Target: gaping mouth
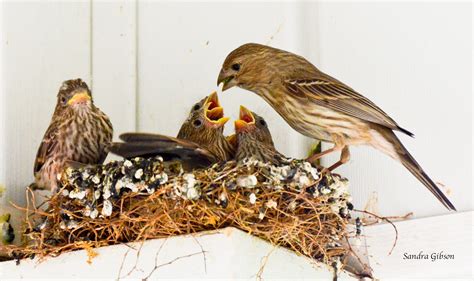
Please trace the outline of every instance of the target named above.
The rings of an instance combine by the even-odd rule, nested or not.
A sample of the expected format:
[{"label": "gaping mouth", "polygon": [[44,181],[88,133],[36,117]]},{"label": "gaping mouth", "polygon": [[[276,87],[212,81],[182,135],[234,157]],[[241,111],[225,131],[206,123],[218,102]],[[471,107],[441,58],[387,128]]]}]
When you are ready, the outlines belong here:
[{"label": "gaping mouth", "polygon": [[252,112],[243,106],[240,106],[239,119],[234,122],[236,123],[234,123],[236,131],[240,131],[246,128],[250,125],[256,124],[255,123],[255,119]]},{"label": "gaping mouth", "polygon": [[224,111],[218,100],[218,97],[216,92],[212,92],[209,96],[206,101],[204,107],[206,120],[212,124],[213,125],[219,126],[223,126],[229,119],[228,117],[224,117]]}]

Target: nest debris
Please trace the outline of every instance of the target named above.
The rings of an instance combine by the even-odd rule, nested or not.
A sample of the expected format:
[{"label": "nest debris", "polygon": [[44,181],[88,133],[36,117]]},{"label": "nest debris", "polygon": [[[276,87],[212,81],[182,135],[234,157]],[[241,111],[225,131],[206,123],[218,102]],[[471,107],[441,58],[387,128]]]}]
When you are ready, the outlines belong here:
[{"label": "nest debris", "polygon": [[64,252],[80,249],[89,249],[109,245],[193,233],[232,226],[264,239],[275,245],[280,245],[329,265],[341,264],[348,249],[342,246],[340,241],[348,237],[346,229],[352,207],[347,180],[336,174],[322,174],[308,163],[301,160],[290,160],[287,165],[279,167],[249,159],[242,164],[231,162],[216,164],[207,169],[196,170],[192,173],[185,173],[179,164],[164,163],[162,157],[148,158],[137,158],[77,169],[68,168],[61,175],[62,189],[48,200],[48,207],[45,211],[34,207],[29,212],[25,234],[28,241],[25,246],[5,246],[11,256],[18,258],[56,256]]}]

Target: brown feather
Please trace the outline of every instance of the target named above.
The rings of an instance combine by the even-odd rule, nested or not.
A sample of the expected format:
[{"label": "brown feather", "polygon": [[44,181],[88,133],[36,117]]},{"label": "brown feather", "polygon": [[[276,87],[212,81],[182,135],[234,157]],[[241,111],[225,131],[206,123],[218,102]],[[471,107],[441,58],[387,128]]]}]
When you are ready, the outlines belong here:
[{"label": "brown feather", "polygon": [[298,80],[285,80],[285,85],[288,89],[288,92],[299,98],[303,97],[308,101],[360,119],[382,125],[393,130],[398,130],[410,136],[414,135],[405,129],[401,128],[390,116],[368,99],[354,91],[353,89],[341,83],[329,80],[324,80],[319,77],[314,79]]}]

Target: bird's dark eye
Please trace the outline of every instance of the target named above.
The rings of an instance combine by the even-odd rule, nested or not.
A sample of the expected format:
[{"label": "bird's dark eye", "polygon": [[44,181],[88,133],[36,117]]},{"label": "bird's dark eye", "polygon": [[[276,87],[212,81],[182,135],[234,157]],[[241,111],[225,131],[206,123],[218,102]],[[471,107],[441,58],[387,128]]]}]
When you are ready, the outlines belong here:
[{"label": "bird's dark eye", "polygon": [[67,100],[67,98],[63,96],[60,98],[60,102],[63,104],[66,104]]},{"label": "bird's dark eye", "polygon": [[193,126],[197,128],[201,126],[202,125],[202,121],[198,119],[193,121]]},{"label": "bird's dark eye", "polygon": [[236,63],[232,65],[231,68],[235,71],[239,71],[241,66],[239,65],[241,64]]},{"label": "bird's dark eye", "polygon": [[199,104],[195,104],[193,107],[193,111],[199,110],[201,107],[201,105]]},{"label": "bird's dark eye", "polygon": [[261,126],[266,126],[267,124],[265,120],[261,119],[260,118],[259,122]]}]

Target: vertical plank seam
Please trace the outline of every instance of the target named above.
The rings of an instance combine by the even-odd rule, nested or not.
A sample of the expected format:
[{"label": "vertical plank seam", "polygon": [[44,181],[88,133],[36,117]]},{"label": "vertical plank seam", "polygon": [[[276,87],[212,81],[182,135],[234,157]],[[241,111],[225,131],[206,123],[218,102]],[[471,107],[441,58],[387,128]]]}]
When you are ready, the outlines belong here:
[{"label": "vertical plank seam", "polygon": [[[299,25],[298,35],[297,40],[298,40],[297,44],[301,49],[304,54],[307,55],[310,60],[313,59],[315,64],[319,64],[320,60],[320,52],[319,54],[320,46],[319,38],[320,36],[320,24],[319,20],[312,20],[314,19],[313,15],[314,11],[313,9],[316,9],[316,14],[319,14],[319,2],[302,2],[298,8],[299,18],[300,18]],[[307,157],[309,152],[315,143],[320,142],[321,144],[318,149],[313,152],[321,152],[321,151],[325,142],[305,136],[300,135],[302,136],[301,144],[305,149],[304,153],[301,157]],[[306,44],[302,41],[304,37]],[[309,29],[312,32],[308,32]]]},{"label": "vertical plank seam", "polygon": [[140,124],[139,117],[140,119],[139,104],[139,100],[140,102],[139,95],[139,1],[135,0],[135,55],[135,115],[134,113],[135,121],[135,131],[138,131],[140,128]]},{"label": "vertical plank seam", "polygon": [[89,30],[89,47],[90,51],[89,58],[89,79],[90,77],[89,85],[92,92],[93,93],[94,93],[93,84],[93,54],[93,27],[93,0],[89,0],[89,11],[90,15]]}]

